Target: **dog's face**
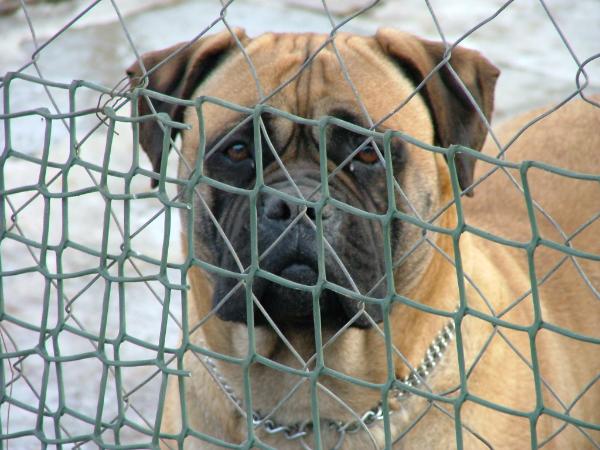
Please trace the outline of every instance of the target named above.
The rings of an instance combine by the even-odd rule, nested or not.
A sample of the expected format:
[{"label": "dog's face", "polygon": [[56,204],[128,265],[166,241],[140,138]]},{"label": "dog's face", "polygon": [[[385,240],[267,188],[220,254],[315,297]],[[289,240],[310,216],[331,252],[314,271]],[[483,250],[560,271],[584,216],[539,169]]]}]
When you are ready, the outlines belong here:
[{"label": "dog's face", "polygon": [[[375,299],[385,297],[388,288],[384,260],[386,239],[390,241],[392,261],[401,261],[394,269],[395,291],[404,295],[421,280],[431,255],[431,246],[418,244],[423,238],[423,228],[396,217],[383,220],[393,200],[396,209],[416,219],[429,220],[452,195],[445,156],[426,151],[395,136],[390,143],[390,159],[395,186],[392,197],[387,186],[383,142],[337,122],[320,126],[294,120],[266,110],[259,119],[207,101],[197,110],[154,100],[152,107],[192,126],[183,133],[180,178],[199,180],[194,188],[180,192],[193,206],[193,219],[184,213],[184,224],[196,258],[215,267],[209,275],[213,295],[205,309],[216,308],[216,315],[225,322],[247,322],[246,291],[238,276],[258,259],[260,270],[253,278],[252,292],[265,311],[255,308],[255,324],[265,324],[264,312],[280,327],[313,323],[314,290],[283,287],[272,275],[309,287],[326,280],[318,302],[323,326],[340,326],[352,319],[352,326],[364,328],[383,319],[379,304],[363,304],[343,292],[359,293]],[[460,144],[478,149],[482,145],[486,130],[472,101],[489,117],[497,70],[476,52],[455,48],[451,61],[455,72],[471,92],[471,100],[449,69],[444,66],[411,98],[413,91],[443,58],[443,46],[385,29],[373,37],[339,34],[335,46],[324,45],[327,35],[264,35],[251,40],[238,30],[236,37],[246,49],[242,54],[233,36],[225,33],[205,38],[184,49],[179,46],[144,56],[147,71],[179,49],[178,53],[149,74],[149,89],[188,99],[206,95],[249,107],[261,103],[302,118],[317,120],[327,115],[377,131],[399,130],[422,142],[444,146]],[[157,171],[160,167],[163,133],[156,122],[144,122],[139,136]],[[473,162],[458,154],[456,163],[462,188],[471,185]],[[146,99],[140,99],[139,108],[141,114],[152,112]],[[129,70],[130,77],[141,77],[142,71],[137,63]],[[264,187],[256,191],[257,171]],[[325,193],[333,202],[320,203]],[[256,227],[256,241],[252,238],[251,228]],[[363,307],[372,320],[359,313]],[[303,207],[304,199],[316,207]],[[319,270],[319,253],[324,256]],[[336,53],[343,59],[343,70]]]}]

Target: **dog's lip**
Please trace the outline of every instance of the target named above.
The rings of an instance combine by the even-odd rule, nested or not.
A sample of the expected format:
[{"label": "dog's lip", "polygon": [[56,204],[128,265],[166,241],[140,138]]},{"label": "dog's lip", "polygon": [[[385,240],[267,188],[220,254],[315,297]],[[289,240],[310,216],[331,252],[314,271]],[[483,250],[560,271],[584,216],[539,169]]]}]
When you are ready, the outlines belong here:
[{"label": "dog's lip", "polygon": [[310,255],[303,254],[302,252],[292,252],[285,255],[281,255],[279,258],[270,260],[265,268],[275,275],[286,277],[281,274],[287,271],[296,269],[300,269],[303,267],[311,270],[316,273],[318,270],[317,258]]},{"label": "dog's lip", "polygon": [[[301,289],[293,285],[288,285],[284,282],[267,281],[261,284],[262,289],[257,294],[258,300],[261,301],[264,307],[272,317],[276,316],[280,322],[289,326],[294,323],[301,324],[306,324],[312,320],[312,296],[309,290]],[[311,287],[316,283],[318,277],[316,267],[301,261],[290,261],[285,264],[280,265],[276,273],[280,277],[293,283]]]},{"label": "dog's lip", "polygon": [[291,281],[309,286],[314,285],[317,277],[317,271],[314,265],[308,264],[304,262],[292,262],[281,269],[278,274],[281,277]]}]

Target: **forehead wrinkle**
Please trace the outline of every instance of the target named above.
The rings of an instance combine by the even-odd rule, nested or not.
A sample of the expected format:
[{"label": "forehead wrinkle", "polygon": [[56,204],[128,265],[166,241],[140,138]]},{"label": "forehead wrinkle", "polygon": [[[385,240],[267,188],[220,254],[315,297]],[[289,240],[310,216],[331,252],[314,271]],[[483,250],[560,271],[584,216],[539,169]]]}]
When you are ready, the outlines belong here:
[{"label": "forehead wrinkle", "polygon": [[328,39],[328,36],[323,34],[313,34],[307,44],[306,55],[307,59],[312,56],[313,58],[307,69],[309,82],[307,83],[305,95],[306,101],[303,112],[306,117],[314,118],[315,114],[314,107],[324,98],[328,97],[338,88],[340,79],[340,68],[336,57],[330,47],[331,43],[323,46],[324,42]]},{"label": "forehead wrinkle", "polygon": [[380,66],[381,64],[383,53],[370,39],[362,36],[349,36],[344,41],[346,49],[351,52],[367,61],[369,65]]},{"label": "forehead wrinkle", "polygon": [[302,55],[298,53],[291,53],[284,56],[277,58],[276,69],[274,72],[276,75],[276,84],[275,89],[279,86],[287,82],[295,73],[301,65],[303,61]]},{"label": "forehead wrinkle", "polygon": [[[314,59],[310,64],[304,66],[296,79],[296,84],[295,88],[296,94],[296,114],[302,117],[307,117],[307,108],[311,101],[310,96],[310,89],[314,67]],[[311,36],[301,35],[296,35],[294,41],[295,47],[302,56],[303,65],[310,57],[311,53]]]},{"label": "forehead wrinkle", "polygon": [[296,73],[304,61],[304,52],[301,43],[303,36],[294,34],[269,33],[260,36],[254,40],[254,44],[251,49],[251,53],[261,83],[265,94],[269,98],[268,103],[275,107],[274,103],[286,103],[283,97],[288,97],[289,90],[294,88],[301,74]]},{"label": "forehead wrinkle", "polygon": [[319,53],[316,58],[316,62],[318,62],[320,67],[322,78],[325,83],[329,83],[333,84],[339,79],[340,75],[341,67],[337,58],[333,51],[331,51],[328,47],[324,47]]}]

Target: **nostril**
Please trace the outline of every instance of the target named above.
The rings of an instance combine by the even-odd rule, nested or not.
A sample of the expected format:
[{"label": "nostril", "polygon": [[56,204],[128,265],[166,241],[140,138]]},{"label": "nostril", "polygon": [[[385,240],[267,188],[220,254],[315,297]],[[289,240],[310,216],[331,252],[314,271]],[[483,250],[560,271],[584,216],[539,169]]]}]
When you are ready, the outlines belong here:
[{"label": "nostril", "polygon": [[283,200],[279,198],[275,197],[271,197],[267,202],[265,206],[265,216],[272,220],[290,220],[291,216],[291,210],[289,205]]},{"label": "nostril", "polygon": [[307,208],[306,215],[307,213],[308,218],[314,222],[316,221],[316,210],[313,208],[309,208],[311,207]]}]

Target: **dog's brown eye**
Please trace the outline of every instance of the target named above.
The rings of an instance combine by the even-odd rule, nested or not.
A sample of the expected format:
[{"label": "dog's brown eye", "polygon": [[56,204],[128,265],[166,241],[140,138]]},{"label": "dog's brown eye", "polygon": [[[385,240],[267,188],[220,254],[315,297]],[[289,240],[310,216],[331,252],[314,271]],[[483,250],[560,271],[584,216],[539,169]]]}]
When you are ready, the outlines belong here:
[{"label": "dog's brown eye", "polygon": [[355,155],[355,159],[357,159],[362,163],[371,165],[379,161],[379,157],[375,149],[372,145],[367,145]]},{"label": "dog's brown eye", "polygon": [[235,143],[228,147],[225,152],[228,157],[233,161],[237,162],[242,161],[248,159],[251,155],[249,147],[243,143]]}]

